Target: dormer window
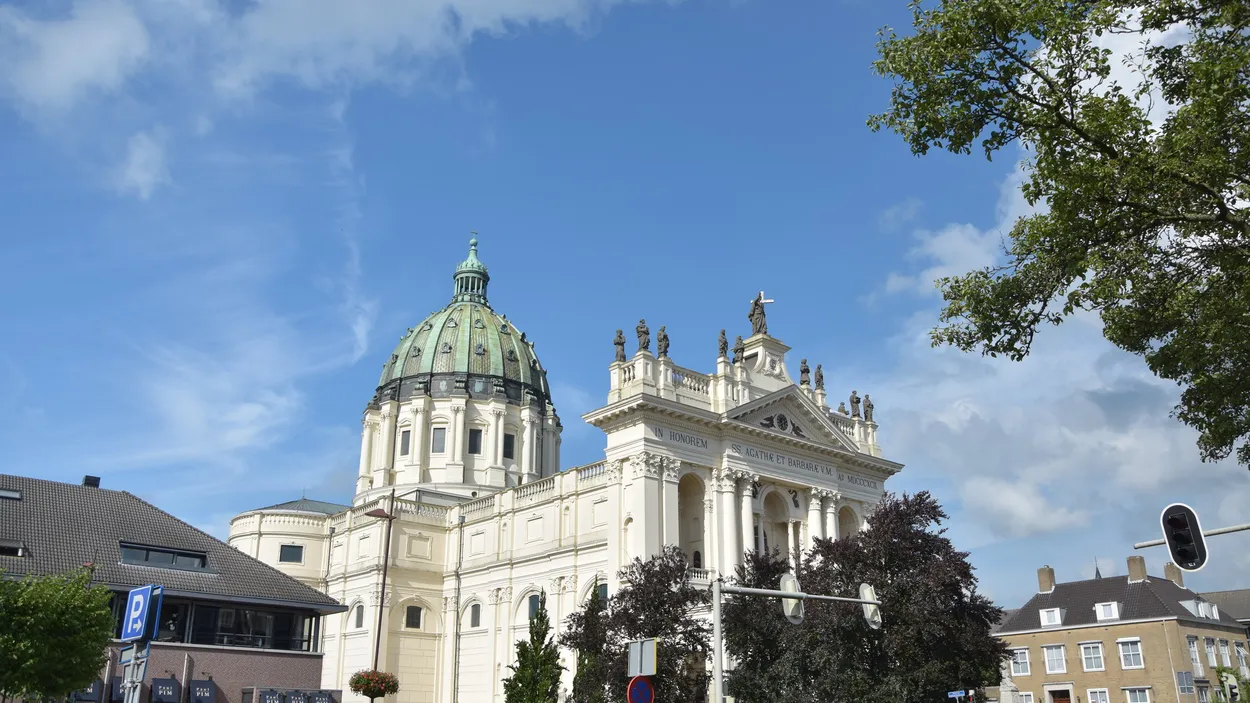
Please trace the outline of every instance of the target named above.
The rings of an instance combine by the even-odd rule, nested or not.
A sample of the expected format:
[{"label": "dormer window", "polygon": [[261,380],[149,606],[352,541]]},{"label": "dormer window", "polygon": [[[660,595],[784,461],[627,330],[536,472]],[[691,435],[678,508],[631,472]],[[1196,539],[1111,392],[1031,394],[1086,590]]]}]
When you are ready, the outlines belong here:
[{"label": "dormer window", "polygon": [[188,570],[205,570],[207,558],[204,553],[123,543],[120,544],[121,562],[127,564],[164,568]]},{"label": "dormer window", "polygon": [[26,550],[21,542],[6,540],[0,540],[0,557],[22,557],[26,555]]},{"label": "dormer window", "polygon": [[3,488],[0,488],[0,499],[15,500],[21,500],[22,495],[20,490]]},{"label": "dormer window", "polygon": [[1105,603],[1099,603],[1095,605],[1095,610],[1097,621],[1115,620],[1119,618],[1118,602],[1107,602]]},{"label": "dormer window", "polygon": [[1061,624],[1061,614],[1060,609],[1055,608],[1053,609],[1046,609],[1040,610],[1040,619],[1042,627],[1057,626]]}]

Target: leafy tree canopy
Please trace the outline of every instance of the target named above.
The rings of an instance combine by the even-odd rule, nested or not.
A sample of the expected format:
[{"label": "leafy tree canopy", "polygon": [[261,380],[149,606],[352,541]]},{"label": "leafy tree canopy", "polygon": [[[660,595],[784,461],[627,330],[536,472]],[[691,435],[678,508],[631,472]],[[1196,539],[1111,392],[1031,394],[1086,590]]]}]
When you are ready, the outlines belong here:
[{"label": "leafy tree canopy", "polygon": [[34,700],[63,698],[90,685],[99,675],[105,663],[106,648],[115,626],[110,604],[112,593],[102,585],[91,586],[91,574],[87,569],[76,573],[13,580],[0,573],[0,697]]},{"label": "leafy tree canopy", "polygon": [[[786,621],[776,600],[741,596],[728,597],[722,610],[727,651],[738,664],[730,675],[728,692],[741,703],[763,703],[783,700],[793,703],[884,703],[898,701],[945,700],[947,691],[997,685],[1007,647],[990,633],[1002,611],[976,591],[976,580],[966,554],[955,549],[940,526],[946,515],[927,492],[909,496],[886,495],[872,516],[872,529],[834,541],[820,539],[799,563],[796,573],[803,591],[820,594],[858,596],[860,582],[872,583],[882,604],[882,626],[878,631],[867,627],[860,605],[814,601],[806,603],[804,622],[796,626]],[[751,555],[737,579],[748,587],[776,589],[788,565],[780,555]]]},{"label": "leafy tree canopy", "polygon": [[558,649],[550,634],[551,625],[546,605],[546,593],[540,594],[539,607],[529,620],[529,639],[517,641],[517,663],[509,667],[513,674],[503,682],[506,703],[557,703],[559,696],[560,680],[563,669]]},{"label": "leafy tree canopy", "polygon": [[593,601],[571,617],[560,643],[577,651],[579,662],[588,657],[596,662],[595,668],[585,673],[578,671],[580,690],[575,689],[574,701],[581,703],[603,700],[615,703],[625,701],[627,662],[627,643],[632,640],[654,638],[658,639],[657,672],[652,679],[657,699],[694,702],[705,700],[708,682],[706,664],[710,650],[710,628],[707,622],[697,616],[696,610],[706,608],[710,601],[708,589],[695,587],[686,579],[687,563],[683,551],[671,545],[648,560],[636,559],[619,572],[620,590],[609,598],[605,616],[592,614]]},{"label": "leafy tree canopy", "polygon": [[349,680],[349,688],[353,692],[366,697],[371,701],[399,692],[399,682],[396,675],[388,672],[375,670],[362,670],[353,674]]},{"label": "leafy tree canopy", "polygon": [[882,29],[875,71],[895,81],[889,110],[869,119],[871,128],[895,130],[918,156],[936,148],[964,154],[978,146],[987,157],[1014,143],[1026,153],[1023,195],[1041,210],[1014,223],[1002,265],[939,280],[945,303],[933,342],[1018,360],[1029,354],[1037,330],[1082,310],[1099,313],[1107,340],[1144,358],[1152,372],[1185,388],[1174,415],[1200,431],[1199,447],[1204,460],[1222,460],[1235,450],[1240,463],[1250,463],[1250,158],[1250,3],[1240,0],[946,0],[935,3],[912,1],[914,32],[906,37]]}]

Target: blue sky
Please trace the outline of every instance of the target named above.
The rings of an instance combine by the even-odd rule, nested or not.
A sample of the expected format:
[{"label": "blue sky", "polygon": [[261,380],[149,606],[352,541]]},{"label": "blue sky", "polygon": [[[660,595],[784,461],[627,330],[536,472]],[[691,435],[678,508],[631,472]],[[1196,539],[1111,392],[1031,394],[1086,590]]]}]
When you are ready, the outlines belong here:
[{"label": "blue sky", "polygon": [[[299,496],[347,500],[358,455],[359,416],[400,333],[446,302],[471,229],[492,272],[491,300],[536,341],[565,423],[565,465],[600,459],[603,437],[577,417],[605,399],[612,333],[643,318],[668,326],[677,363],[710,371],[718,329],[746,330],[746,301],[761,287],[774,299],[769,330],[826,370],[831,395],[873,394],[886,455],[908,465],[890,488],[933,491],[951,513],[950,536],[973,556],[983,588],[1006,606],[1019,605],[1035,588],[1034,569],[1048,562],[1062,581],[1089,576],[1098,557],[1105,573],[1121,573],[1132,543],[1155,536],[1158,510],[1172,498],[1190,501],[1211,525],[1248,521],[1246,473],[1233,465],[1200,465],[1190,431],[1167,418],[1178,392],[1102,341],[1096,319],[1080,318],[1044,334],[1034,358],[1018,365],[929,348],[926,335],[939,307],[932,278],[989,263],[1011,220],[1023,212],[1016,163],[937,154],[916,159],[895,135],[870,133],[864,120],[887,105],[889,85],[869,71],[878,27],[908,25],[905,3],[720,0],[645,2],[524,0],[364,1],[81,0],[0,5],[0,376],[0,466],[8,472],[72,481],[93,473],[221,536],[239,511]],[[1250,540],[1231,535],[1214,541],[1213,564],[1190,583],[1209,589],[1244,586]],[[1149,550],[1150,570],[1161,573],[1163,551]]]}]

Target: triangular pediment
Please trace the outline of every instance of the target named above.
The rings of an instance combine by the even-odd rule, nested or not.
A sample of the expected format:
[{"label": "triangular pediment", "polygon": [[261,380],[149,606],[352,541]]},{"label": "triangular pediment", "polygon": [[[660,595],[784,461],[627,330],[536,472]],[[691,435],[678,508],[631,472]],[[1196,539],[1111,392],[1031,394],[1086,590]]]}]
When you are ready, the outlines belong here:
[{"label": "triangular pediment", "polygon": [[827,418],[821,408],[795,385],[768,395],[729,411],[728,418],[777,434],[831,446],[845,451],[858,452],[856,444]]}]

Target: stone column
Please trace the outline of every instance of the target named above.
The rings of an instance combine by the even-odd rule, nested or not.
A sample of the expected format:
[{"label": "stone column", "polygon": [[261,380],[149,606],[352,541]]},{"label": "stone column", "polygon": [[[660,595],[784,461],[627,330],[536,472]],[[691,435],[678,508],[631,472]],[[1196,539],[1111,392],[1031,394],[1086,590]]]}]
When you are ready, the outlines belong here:
[{"label": "stone column", "polygon": [[825,538],[835,540],[839,538],[838,530],[837,515],[840,499],[840,493],[835,491],[830,493],[826,499],[825,516]]},{"label": "stone column", "polygon": [[395,443],[396,417],[397,405],[393,403],[388,403],[381,413],[383,436],[382,449],[384,456],[381,464],[383,485],[391,483],[391,471],[394,467],[396,450]]},{"label": "stone column", "polygon": [[407,464],[417,468],[417,481],[421,481],[420,472],[425,465],[423,453],[424,449],[424,437],[427,431],[423,422],[424,410],[415,400],[409,408],[410,418],[411,440]]},{"label": "stone column", "polygon": [[523,413],[523,439],[522,462],[522,482],[527,483],[532,480],[534,472],[534,463],[536,458],[537,440],[534,420],[527,408]]},{"label": "stone column", "polygon": [[451,408],[453,415],[450,430],[451,453],[452,463],[462,464],[464,460],[464,447],[465,441],[464,436],[463,425],[465,417],[465,407],[454,404]]},{"label": "stone column", "polygon": [[683,547],[680,542],[679,503],[678,485],[680,468],[680,461],[670,457],[662,457],[662,477],[663,533],[661,537],[661,546],[668,545]]},{"label": "stone column", "polygon": [[715,507],[716,501],[710,497],[706,497],[704,503],[703,534],[702,560],[700,567],[706,569],[714,569],[718,567],[715,555],[719,553],[719,536],[715,526]]},{"label": "stone column", "polygon": [[748,474],[739,474],[737,478],[741,516],[742,554],[755,548],[754,541],[754,522],[752,506],[753,495],[752,487],[755,477]]},{"label": "stone column", "polygon": [[806,528],[807,532],[807,537],[805,547],[810,550],[815,547],[815,541],[817,537],[821,536],[821,507],[822,497],[825,492],[823,489],[817,489],[813,488],[808,491],[808,512]]},{"label": "stone column", "polygon": [[739,513],[735,505],[735,480],[728,470],[720,469],[715,472],[713,481],[717,498],[715,530],[717,534],[719,548],[716,567],[723,575],[731,575],[735,573],[736,567],[741,561],[742,550],[739,544],[742,532],[737,523]]},{"label": "stone column", "polygon": [[367,418],[362,421],[362,434],[360,460],[357,484],[357,493],[368,490],[371,486],[373,439],[376,423]]}]

